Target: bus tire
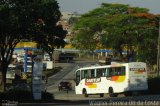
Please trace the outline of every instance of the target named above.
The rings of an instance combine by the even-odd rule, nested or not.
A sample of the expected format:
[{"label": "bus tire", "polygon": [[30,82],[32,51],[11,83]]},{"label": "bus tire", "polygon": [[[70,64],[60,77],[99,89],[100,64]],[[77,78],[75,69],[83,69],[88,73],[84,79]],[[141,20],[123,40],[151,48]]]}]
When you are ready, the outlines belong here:
[{"label": "bus tire", "polygon": [[86,89],[83,89],[83,93],[84,97],[88,97],[88,95]]},{"label": "bus tire", "polygon": [[100,97],[104,97],[104,94],[102,93],[101,92]]},{"label": "bus tire", "polygon": [[115,93],[114,92],[114,91],[112,87],[109,87],[109,96],[112,97],[117,97],[119,95]]}]

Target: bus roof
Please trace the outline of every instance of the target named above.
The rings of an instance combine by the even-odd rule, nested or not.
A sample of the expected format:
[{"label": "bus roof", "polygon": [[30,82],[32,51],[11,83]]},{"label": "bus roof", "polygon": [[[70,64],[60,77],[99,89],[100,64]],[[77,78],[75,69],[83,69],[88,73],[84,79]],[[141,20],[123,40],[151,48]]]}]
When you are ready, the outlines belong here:
[{"label": "bus roof", "polygon": [[115,62],[110,65],[92,65],[78,68],[77,70],[81,70],[90,69],[100,68],[113,67],[117,67],[126,66],[128,64],[138,64],[136,63],[141,64],[146,64],[143,62],[135,62],[123,63],[119,63]]}]

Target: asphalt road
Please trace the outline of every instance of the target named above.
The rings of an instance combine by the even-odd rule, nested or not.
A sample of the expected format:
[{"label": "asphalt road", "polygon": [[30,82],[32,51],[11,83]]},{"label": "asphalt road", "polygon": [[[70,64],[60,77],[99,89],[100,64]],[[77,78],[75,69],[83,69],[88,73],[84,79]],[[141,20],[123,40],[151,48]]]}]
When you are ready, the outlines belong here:
[{"label": "asphalt road", "polygon": [[84,67],[82,66],[89,64],[87,65],[91,64],[95,64],[98,62],[92,61],[84,61],[86,62],[82,61],[76,61],[78,62],[66,63],[56,63],[57,68],[59,66],[63,67],[62,68],[62,70],[56,74],[48,78],[47,91],[53,94],[58,94],[56,93],[60,94],[62,92],[57,92],[58,90],[58,85],[60,81],[64,81],[66,80],[71,82],[72,83],[72,87],[74,91],[75,82],[74,84],[74,74],[75,70],[79,67]]},{"label": "asphalt road", "polygon": [[[81,67],[82,66],[89,64],[92,64],[97,62],[91,61],[77,61],[79,62],[71,63],[57,63],[57,65],[59,65],[63,67],[63,69],[55,75],[50,77],[48,80],[47,88],[47,92],[48,92],[52,93],[56,101],[53,103],[28,103],[21,105],[24,106],[32,106],[30,105],[39,106],[160,106],[160,95],[140,95],[128,97],[126,97],[122,94],[118,95],[118,97],[112,98],[105,94],[103,98],[100,98],[99,95],[89,95],[89,97],[87,98],[83,97],[83,95],[76,95],[74,89],[75,84],[73,78],[74,80],[74,71],[78,68],[77,65]],[[73,90],[68,92],[68,93],[65,91],[58,91],[58,83],[63,80],[67,80],[71,82],[73,87]]]}]

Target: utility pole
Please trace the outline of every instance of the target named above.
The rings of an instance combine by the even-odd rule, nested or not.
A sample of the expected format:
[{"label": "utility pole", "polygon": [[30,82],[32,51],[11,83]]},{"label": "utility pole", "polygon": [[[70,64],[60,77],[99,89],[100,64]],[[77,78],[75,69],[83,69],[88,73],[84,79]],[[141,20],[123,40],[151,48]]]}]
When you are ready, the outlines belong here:
[{"label": "utility pole", "polygon": [[160,18],[159,20],[159,30],[158,43],[158,48],[157,61],[157,75],[160,76]]}]

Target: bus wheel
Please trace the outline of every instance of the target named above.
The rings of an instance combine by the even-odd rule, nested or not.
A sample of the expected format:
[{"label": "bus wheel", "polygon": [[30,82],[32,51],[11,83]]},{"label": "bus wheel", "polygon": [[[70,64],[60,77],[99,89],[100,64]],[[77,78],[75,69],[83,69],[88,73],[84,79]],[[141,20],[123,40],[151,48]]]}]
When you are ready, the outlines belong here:
[{"label": "bus wheel", "polygon": [[104,97],[104,96],[103,92],[101,95],[100,93],[100,97]]},{"label": "bus wheel", "polygon": [[83,89],[83,93],[84,97],[88,97],[88,95],[86,89]]},{"label": "bus wheel", "polygon": [[112,97],[117,97],[118,95],[119,94],[115,94],[112,87],[110,87],[109,90],[109,96]]}]

